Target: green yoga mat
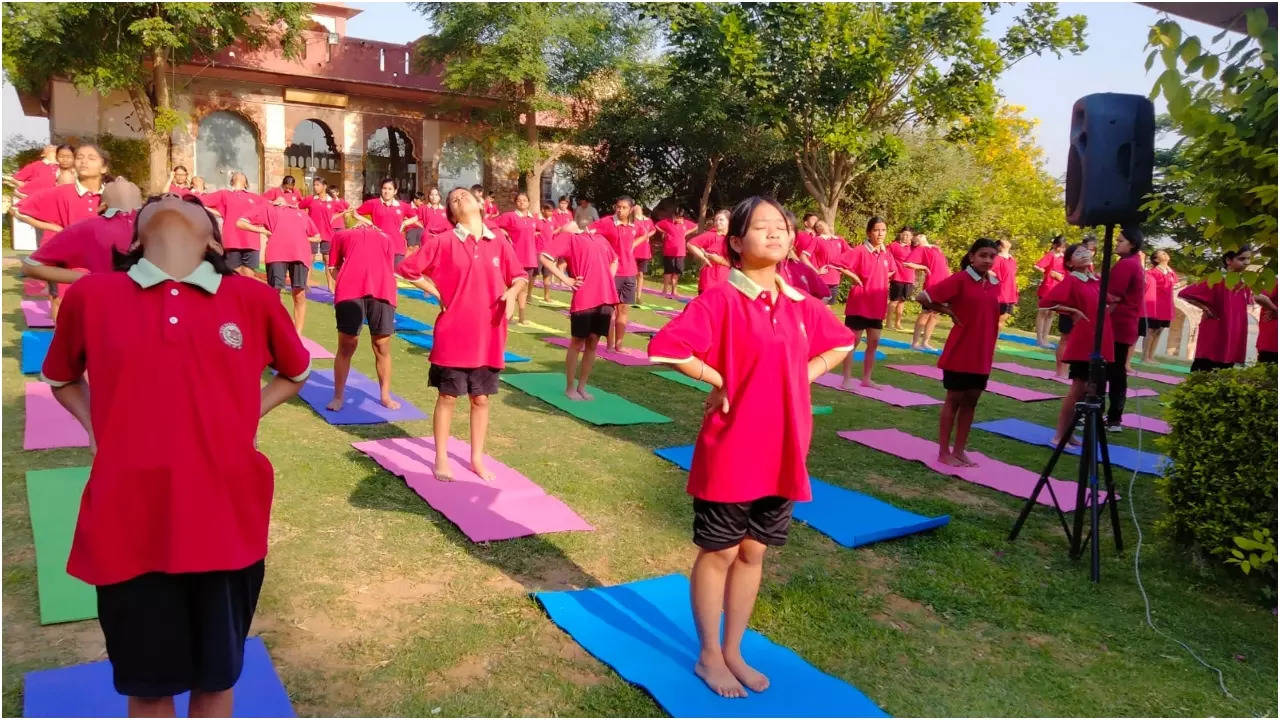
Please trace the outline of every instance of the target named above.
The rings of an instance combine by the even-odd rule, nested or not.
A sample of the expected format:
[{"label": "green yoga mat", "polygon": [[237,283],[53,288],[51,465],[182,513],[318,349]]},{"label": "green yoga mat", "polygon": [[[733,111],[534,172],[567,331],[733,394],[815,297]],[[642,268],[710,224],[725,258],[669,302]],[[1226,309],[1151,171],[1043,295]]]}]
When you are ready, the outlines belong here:
[{"label": "green yoga mat", "polygon": [[997,351],[1006,354],[1031,359],[1039,360],[1049,362],[1056,362],[1056,358],[1053,354],[1029,349],[1010,347],[1003,345],[997,345]]},{"label": "green yoga mat", "polygon": [[563,373],[503,373],[500,379],[516,388],[580,419],[595,425],[624,425],[654,423],[670,423],[671,419],[620,397],[589,385],[588,390],[595,398],[591,401],[572,401],[564,395],[565,380]]},{"label": "green yoga mat", "polygon": [[[704,392],[709,392],[711,388],[709,384],[690,378],[679,371],[667,370],[657,370],[650,373],[652,374]],[[824,405],[812,405],[812,415],[824,415],[831,414],[833,410],[832,406]]]},{"label": "green yoga mat", "polygon": [[41,625],[97,618],[97,599],[94,587],[68,575],[66,569],[81,499],[89,474],[89,467],[29,471],[26,476],[27,495],[36,555],[38,599]]}]

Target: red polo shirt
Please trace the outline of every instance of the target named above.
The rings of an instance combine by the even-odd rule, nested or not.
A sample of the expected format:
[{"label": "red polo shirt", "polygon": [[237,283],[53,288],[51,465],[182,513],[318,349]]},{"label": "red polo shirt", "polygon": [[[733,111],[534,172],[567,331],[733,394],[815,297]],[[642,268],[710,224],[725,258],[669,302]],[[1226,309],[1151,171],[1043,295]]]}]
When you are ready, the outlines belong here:
[{"label": "red polo shirt", "polygon": [[[634,248],[634,257],[638,260],[652,260],[652,236]],[[648,218],[644,218],[635,222],[637,239],[653,232],[656,226],[652,220]]]},{"label": "red polo shirt", "polygon": [[794,244],[797,255],[812,254],[814,243],[816,236],[812,233],[806,230],[801,230],[796,233]]},{"label": "red polo shirt", "polygon": [[[698,284],[698,294],[704,293],[726,281],[729,275],[730,267],[714,263],[707,263],[700,269]],[[714,254],[727,260],[726,240],[725,236],[717,234],[713,229],[689,238],[688,243],[701,249],[706,253]],[[623,275],[620,267],[618,275]]]},{"label": "red polo shirt", "polygon": [[1017,277],[1017,259],[1011,255],[1007,257],[997,255],[993,269],[1000,279],[1000,303],[1018,303]]},{"label": "red polo shirt", "polygon": [[497,217],[500,213],[498,206],[490,199],[486,199],[483,205],[484,217]]},{"label": "red polo shirt", "polygon": [[906,267],[903,263],[908,262],[919,264],[919,253],[908,243],[903,243],[896,241],[887,247],[895,262],[895,272],[893,280],[897,282],[914,283],[916,278],[915,269]]},{"label": "red polo shirt", "polygon": [[362,225],[355,228],[335,232],[332,237],[329,258],[329,266],[337,269],[334,289],[335,303],[371,296],[388,302],[393,306],[397,305],[396,281],[393,273],[394,255],[394,242],[388,235],[376,227]]},{"label": "red polo shirt", "polygon": [[318,231],[307,212],[292,206],[260,205],[246,218],[250,223],[266,227],[270,233],[267,245],[265,262],[310,262],[313,255],[310,248],[310,238],[319,235]]},{"label": "red polo shirt", "polygon": [[[1075,323],[1068,337],[1063,353],[1063,362],[1087,362],[1092,354],[1100,284],[1096,276],[1070,272],[1065,279],[1057,284],[1049,295],[1040,299],[1039,306],[1045,308],[1060,305],[1080,310],[1087,316],[1083,320],[1075,315]],[[1104,314],[1102,345],[1101,349],[1104,360],[1111,363],[1114,359],[1114,335],[1109,312]]]},{"label": "red polo shirt", "polygon": [[518,259],[522,266],[527,269],[538,267],[538,254],[536,238],[538,220],[534,214],[522,214],[517,211],[510,211],[497,216],[496,225],[508,234]]},{"label": "red polo shirt", "polygon": [[1117,261],[1112,267],[1108,293],[1121,299],[1112,307],[1111,316],[1116,342],[1127,345],[1136,343],[1138,336],[1138,321],[1142,311],[1145,276],[1140,256],[1136,252]]},{"label": "red polo shirt", "polygon": [[826,236],[824,237],[815,237],[810,254],[811,261],[822,274],[824,282],[829,285],[835,285],[840,282],[841,276],[836,267],[841,264],[841,260],[850,247],[841,236]]},{"label": "red polo shirt", "polygon": [[404,235],[401,230],[402,224],[408,217],[416,217],[416,212],[410,205],[394,200],[389,203],[383,202],[381,198],[374,198],[364,202],[355,212],[371,219],[373,223],[389,235],[395,243],[396,253],[402,255],[407,253],[407,243]]},{"label": "red polo shirt", "polygon": [[663,233],[663,243],[662,252],[664,257],[681,258],[686,256],[687,250],[687,240],[686,235],[687,231],[696,228],[696,224],[687,219],[679,221],[668,219],[657,223],[656,228]]},{"label": "red polo shirt", "polygon": [[619,223],[613,214],[602,218],[591,224],[589,228],[592,232],[597,232],[610,242],[618,259],[617,277],[634,277],[638,272],[633,245],[637,235],[637,227],[632,223]]},{"label": "red polo shirt", "polygon": [[1178,295],[1183,298],[1198,300],[1212,308],[1217,316],[1210,318],[1207,314],[1202,317],[1199,327],[1195,355],[1196,359],[1204,359],[1218,363],[1244,363],[1246,355],[1248,328],[1248,307],[1253,302],[1251,289],[1239,282],[1234,288],[1228,289],[1226,282],[1221,280],[1211,287],[1204,281],[1184,288]]},{"label": "red polo shirt", "polygon": [[696,443],[686,491],[696,498],[717,502],[747,502],[768,496],[779,496],[798,501],[811,500],[806,460],[813,432],[808,364],[810,359],[833,348],[853,349],[854,337],[819,301],[788,286],[779,276],[775,297],[735,269],[726,281],[693,299],[682,313],[661,329],[651,340],[647,351],[652,361],[679,365],[696,357],[721,373],[730,406],[727,415],[718,409],[705,415]]},{"label": "red polo shirt", "polygon": [[567,224],[574,220],[574,214],[570,209],[569,211],[556,209],[553,213],[552,218],[553,226],[553,230],[557,232]]},{"label": "red polo shirt", "polygon": [[947,279],[951,274],[947,260],[941,249],[934,246],[922,248],[922,264],[929,268],[924,281],[924,289],[928,290]]},{"label": "red polo shirt", "polygon": [[299,204],[299,208],[306,210],[323,240],[331,240],[334,230],[333,223],[335,214],[340,212],[339,207],[339,201],[329,198],[327,194],[322,196],[314,195],[303,198]]},{"label": "red polo shirt", "polygon": [[948,336],[937,366],[944,370],[989,376],[999,330],[1000,280],[993,271],[984,277],[969,267],[950,276],[925,292],[933,302],[949,304],[959,321]]},{"label": "red polo shirt", "polygon": [[855,247],[848,248],[844,255],[833,263],[850,270],[860,278],[862,285],[852,284],[850,288],[845,309],[845,316],[858,316],[871,319],[882,319],[887,311],[889,282],[895,275],[895,263],[891,255],[883,248],[879,251],[874,251],[869,243],[865,242]]},{"label": "red polo shirt", "polygon": [[1051,272],[1056,272],[1066,275],[1063,255],[1050,251],[1045,253],[1040,260],[1036,262],[1034,267],[1044,270],[1043,278],[1037,290],[1037,296],[1043,300],[1062,280],[1052,277]]},{"label": "red polo shirt", "polygon": [[239,219],[249,216],[266,203],[265,199],[261,196],[243,189],[224,189],[202,196],[201,200],[206,206],[215,210],[223,217],[222,231],[222,240],[224,248],[230,250],[261,250],[261,236],[255,232],[239,229],[236,225]]},{"label": "red polo shirt", "polygon": [[1147,284],[1148,292],[1145,311],[1147,317],[1165,321],[1173,321],[1173,289],[1178,280],[1178,275],[1170,268],[1167,272],[1157,266],[1147,270]]},{"label": "red polo shirt", "polygon": [[96,215],[76,222],[64,230],[51,236],[34,252],[23,261],[27,264],[86,270],[91,273],[110,272],[114,269],[112,249],[127,253],[133,237],[136,212],[111,212],[111,217]]},{"label": "red polo shirt", "polygon": [[19,184],[16,190],[24,195],[29,196],[43,190],[55,187],[60,166],[55,162],[47,162],[42,159],[37,159],[21,168],[13,177]]},{"label": "red polo shirt", "polygon": [[168,193],[178,195],[184,197],[194,194],[189,186],[182,186],[171,182],[168,188]]},{"label": "red polo shirt", "polygon": [[335,213],[330,226],[335,230],[339,230],[346,229],[346,218],[340,215],[351,207],[344,199],[338,198],[333,200],[334,204],[333,208]]},{"label": "red polo shirt", "polygon": [[278,186],[267,189],[263,194],[263,198],[269,203],[273,203],[278,199],[283,199],[286,205],[297,207],[300,205],[302,198],[296,189],[286,190],[281,187]]},{"label": "red polo shirt", "polygon": [[22,199],[17,206],[19,213],[43,222],[54,223],[65,229],[76,221],[97,215],[101,197],[101,190],[93,193],[76,181],[46,189]]},{"label": "red polo shirt", "polygon": [[417,208],[417,213],[426,234],[433,235],[450,230],[451,226],[447,218],[447,212],[445,207],[434,207],[425,204]]},{"label": "red polo shirt", "polygon": [[[1258,335],[1256,346],[1257,352],[1277,352],[1278,343],[1280,343],[1278,336],[1280,332],[1280,325],[1277,321],[1277,314],[1268,312],[1264,309],[1261,314],[1258,326]],[[1274,286],[1271,291],[1264,295],[1270,299],[1274,305],[1277,299],[1277,291]]]},{"label": "red polo shirt", "polygon": [[252,278],[218,275],[207,262],[179,283],[144,259],[128,272],[91,274],[71,286],[62,302],[58,324],[42,370],[45,379],[56,387],[92,375],[91,417],[98,448],[81,504],[67,571],[91,585],[115,584],[149,572],[187,573],[240,569],[265,557],[274,474],[269,460],[254,447],[261,409],[262,372],[268,366],[299,382],[308,374],[310,358],[276,292]]},{"label": "red polo shirt", "polygon": [[437,317],[434,332],[436,340],[430,355],[432,364],[455,368],[503,367],[507,330],[506,307],[499,297],[518,279],[526,275],[510,243],[503,241],[487,229],[482,239],[475,239],[460,224],[452,231],[424,238],[421,249],[401,263],[397,272],[409,280],[429,276],[440,292],[443,309]]},{"label": "red polo shirt", "polygon": [[605,305],[614,305],[618,303],[618,297],[610,266],[618,259],[611,244],[600,234],[589,231],[576,234],[556,233],[542,253],[553,260],[566,259],[568,272],[571,276],[583,280],[583,285],[574,291],[570,306],[570,312],[579,312]]}]

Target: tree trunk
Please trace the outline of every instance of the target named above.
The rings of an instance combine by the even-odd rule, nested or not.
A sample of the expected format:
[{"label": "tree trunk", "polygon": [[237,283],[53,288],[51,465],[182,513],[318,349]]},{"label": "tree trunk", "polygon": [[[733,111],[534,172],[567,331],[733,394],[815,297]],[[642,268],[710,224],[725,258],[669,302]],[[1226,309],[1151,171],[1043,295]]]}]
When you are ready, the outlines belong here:
[{"label": "tree trunk", "polygon": [[706,222],[710,196],[716,178],[718,166],[722,159],[719,155],[714,155],[709,159],[708,172],[699,203],[699,207],[698,216],[700,225]]},{"label": "tree trunk", "polygon": [[[531,150],[537,151],[539,147],[539,134],[537,124],[536,112],[533,101],[536,96],[536,86],[532,80],[525,80],[524,91],[527,102],[525,110],[525,140]],[[526,193],[529,199],[531,211],[536,214],[540,212],[540,206],[541,172],[538,171],[541,158],[534,154],[533,171],[526,175]]]},{"label": "tree trunk", "polygon": [[169,66],[167,57],[163,50],[157,50],[153,55],[153,67],[152,76],[154,100],[149,124],[144,121],[144,129],[148,145],[150,178],[148,184],[152,195],[167,191],[167,182],[171,165],[171,146],[170,137],[171,129],[163,122],[156,121],[171,115],[171,99],[168,72]]}]

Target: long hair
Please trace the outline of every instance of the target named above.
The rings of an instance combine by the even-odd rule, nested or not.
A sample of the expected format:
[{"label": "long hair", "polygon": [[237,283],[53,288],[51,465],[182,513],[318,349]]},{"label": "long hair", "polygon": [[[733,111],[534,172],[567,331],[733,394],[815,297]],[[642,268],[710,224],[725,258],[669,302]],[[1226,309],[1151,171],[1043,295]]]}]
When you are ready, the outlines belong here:
[{"label": "long hair", "polygon": [[762,205],[769,205],[776,209],[782,216],[786,224],[786,230],[789,236],[792,229],[792,219],[786,209],[772,197],[764,196],[752,196],[741,201],[730,211],[719,211],[717,215],[728,212],[729,218],[729,223],[726,235],[726,252],[731,266],[738,267],[741,263],[741,254],[731,245],[730,238],[743,238],[748,230],[752,216],[758,207]]},{"label": "long hair", "polygon": [[[116,271],[127,271],[143,258],[143,248],[139,241],[139,229],[141,224],[138,220],[143,210],[149,205],[162,199],[163,195],[150,196],[137,212],[129,252],[121,252],[113,246],[112,251],[113,266]],[[235,272],[229,267],[223,254],[212,249],[206,248],[204,259],[209,262],[220,275],[231,275]],[[186,195],[181,200],[200,206],[204,211],[210,222],[212,235],[219,247],[223,244],[217,220],[196,195]]]},{"label": "long hair", "polygon": [[979,250],[989,248],[999,251],[999,245],[997,241],[989,238],[977,238],[963,257],[960,262],[960,269],[965,271],[971,264],[971,256]]},{"label": "long hair", "polygon": [[1064,268],[1069,272],[1075,271],[1070,266],[1071,260],[1077,250],[1083,247],[1086,247],[1084,243],[1075,243],[1068,246],[1065,251],[1063,257]]}]

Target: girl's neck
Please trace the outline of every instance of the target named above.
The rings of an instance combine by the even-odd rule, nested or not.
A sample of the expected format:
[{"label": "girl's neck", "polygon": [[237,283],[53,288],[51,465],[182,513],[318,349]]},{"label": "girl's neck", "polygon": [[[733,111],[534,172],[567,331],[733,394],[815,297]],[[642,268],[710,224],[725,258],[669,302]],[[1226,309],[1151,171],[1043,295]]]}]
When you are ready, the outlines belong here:
[{"label": "girl's neck", "polygon": [[193,248],[186,244],[164,243],[151,243],[144,250],[143,257],[172,278],[180,280],[187,277],[205,260],[203,248],[197,253],[193,252]]},{"label": "girl's neck", "polygon": [[462,219],[460,223],[469,234],[474,238],[479,239],[483,237],[485,228],[481,215],[477,214]]},{"label": "girl's neck", "polygon": [[83,177],[78,177],[77,181],[80,185],[93,192],[97,192],[101,190],[102,178],[100,175],[89,178]]},{"label": "girl's neck", "polygon": [[998,256],[1003,258],[1007,258],[1012,257],[1010,253],[1006,251],[1001,251],[998,255]]},{"label": "girl's neck", "polygon": [[777,266],[774,264],[768,264],[758,267],[748,267],[746,259],[744,257],[741,272],[754,282],[772,297],[776,295],[777,289]]}]

